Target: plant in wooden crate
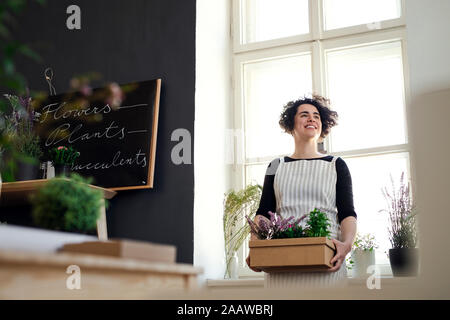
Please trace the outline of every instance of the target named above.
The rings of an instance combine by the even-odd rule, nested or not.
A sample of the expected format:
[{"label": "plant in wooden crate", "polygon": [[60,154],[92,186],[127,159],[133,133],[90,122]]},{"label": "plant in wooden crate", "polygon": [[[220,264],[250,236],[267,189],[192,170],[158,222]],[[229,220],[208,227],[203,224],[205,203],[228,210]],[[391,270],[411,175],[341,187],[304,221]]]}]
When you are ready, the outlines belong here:
[{"label": "plant in wooden crate", "polygon": [[80,153],[71,146],[68,147],[64,146],[59,146],[53,148],[49,150],[49,159],[55,169],[55,175],[61,175],[65,176],[69,175],[70,171],[70,167],[74,164],[76,159],[80,156]]},{"label": "plant in wooden crate", "polygon": [[367,268],[371,265],[375,265],[375,250],[379,247],[373,235],[369,233],[363,235],[359,233],[356,234],[355,240],[352,246],[352,250],[351,255],[347,260],[347,268],[352,271],[353,277],[365,277],[367,274]]},{"label": "plant in wooden crate", "polygon": [[389,237],[392,247],[389,251],[389,259],[394,276],[415,276],[418,272],[418,264],[417,233],[416,225],[417,211],[411,198],[409,183],[405,183],[404,178],[404,172],[402,172],[400,178],[400,185],[396,188],[392,176],[390,176],[392,188],[389,191],[387,187],[381,189],[387,203],[387,209],[380,210],[380,212],[387,212],[389,216],[390,226],[388,227]]},{"label": "plant in wooden crate", "polygon": [[88,233],[95,230],[97,222],[103,202],[103,196],[102,191],[90,188],[88,185],[92,179],[86,179],[77,174],[73,173],[69,179],[65,178],[50,179],[47,184],[36,192],[31,198],[33,219],[35,224],[39,227],[55,230],[68,231],[82,233]]},{"label": "plant in wooden crate", "polygon": [[[334,254],[335,247],[333,243],[329,238],[330,234],[329,228],[330,224],[326,214],[316,208],[307,215],[305,215],[293,221],[293,216],[285,219],[276,213],[269,212],[270,220],[266,219],[260,219],[257,225],[249,216],[247,220],[252,232],[257,236],[259,240],[251,240],[249,244],[250,250],[250,266],[268,272],[291,271],[321,271],[325,270],[331,266],[330,261]],[[302,221],[307,218],[306,223],[302,227]]]},{"label": "plant in wooden crate", "polygon": [[[286,219],[275,213],[269,211],[268,213],[270,217],[270,222],[262,218],[257,225],[249,216],[246,216],[247,220],[252,232],[260,239],[267,239],[265,240],[274,239],[292,238],[315,237],[329,237],[330,233],[328,229],[330,225],[326,214],[316,208],[310,212],[308,216],[304,215],[292,222],[291,221],[295,218],[292,216]],[[301,222],[307,217],[306,227],[302,227]]]},{"label": "plant in wooden crate", "polygon": [[248,236],[250,232],[250,227],[245,222],[244,218],[246,214],[253,218],[258,208],[263,186],[250,184],[244,189],[236,192],[233,189],[225,194],[224,205],[223,225],[225,249],[225,256],[226,266],[225,277],[235,277],[236,275],[232,266],[234,260],[235,262],[237,252]]}]

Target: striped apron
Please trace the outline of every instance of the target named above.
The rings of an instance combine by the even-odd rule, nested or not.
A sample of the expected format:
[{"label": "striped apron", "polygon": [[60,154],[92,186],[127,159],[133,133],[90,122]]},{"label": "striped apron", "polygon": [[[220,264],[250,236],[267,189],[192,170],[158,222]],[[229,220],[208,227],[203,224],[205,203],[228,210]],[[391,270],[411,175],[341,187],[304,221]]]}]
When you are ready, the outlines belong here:
[{"label": "striped apron", "polygon": [[[336,185],[337,177],[335,163],[337,157],[333,157],[331,162],[319,159],[313,160],[298,160],[290,162],[284,162],[284,157],[280,157],[280,162],[276,171],[274,181],[274,189],[277,207],[275,211],[285,218],[292,216],[296,219],[306,214],[317,208],[322,212],[326,213],[331,225],[329,229],[331,238],[341,240],[340,226],[337,218],[336,195]],[[277,288],[298,287],[302,288],[315,287],[324,287],[345,286],[347,279],[345,261],[337,272],[297,272],[265,273],[265,288]],[[301,224],[306,225],[306,218]]]}]

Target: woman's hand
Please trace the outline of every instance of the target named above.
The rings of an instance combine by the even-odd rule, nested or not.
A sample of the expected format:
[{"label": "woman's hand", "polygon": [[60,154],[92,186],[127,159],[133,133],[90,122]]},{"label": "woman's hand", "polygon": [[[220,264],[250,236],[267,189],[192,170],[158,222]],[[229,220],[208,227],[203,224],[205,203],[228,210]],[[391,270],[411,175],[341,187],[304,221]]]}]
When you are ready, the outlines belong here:
[{"label": "woman's hand", "polygon": [[339,270],[343,263],[347,255],[351,250],[351,246],[347,243],[334,239],[332,239],[333,243],[334,243],[336,248],[336,252],[335,256],[331,259],[330,264],[335,265],[328,270],[330,272],[335,272]]},{"label": "woman's hand", "polygon": [[[259,225],[259,223],[261,219],[266,221],[266,223],[270,224],[270,220],[265,217],[261,215],[256,215],[254,219],[255,224]],[[248,255],[247,259],[246,257],[246,262],[249,268],[254,271],[257,272],[262,272],[262,270],[257,268],[251,267],[250,264],[250,255]],[[257,235],[252,232],[250,234],[250,240],[258,240],[258,239]]]},{"label": "woman's hand", "polygon": [[254,271],[257,272],[261,272],[262,270],[257,268],[251,267],[250,264],[250,255],[248,255],[247,259],[246,257],[246,262],[249,268]]}]

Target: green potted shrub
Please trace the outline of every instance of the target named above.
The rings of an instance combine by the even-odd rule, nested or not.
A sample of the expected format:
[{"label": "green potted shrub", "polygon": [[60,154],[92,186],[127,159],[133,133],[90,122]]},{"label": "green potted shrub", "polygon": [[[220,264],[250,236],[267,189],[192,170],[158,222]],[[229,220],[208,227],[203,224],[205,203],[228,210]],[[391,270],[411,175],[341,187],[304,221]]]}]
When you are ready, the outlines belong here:
[{"label": "green potted shrub", "polygon": [[375,251],[378,247],[374,236],[369,233],[364,235],[357,233],[355,240],[352,247],[351,259],[347,260],[349,264],[348,268],[352,270],[352,276],[356,278],[361,278],[367,276],[367,268],[370,266],[375,264]]},{"label": "green potted shrub", "polygon": [[92,179],[85,179],[77,174],[73,173],[70,179],[64,178],[57,178],[49,180],[47,184],[36,192],[31,198],[33,220],[36,226],[47,229],[73,232],[84,233],[88,233],[95,230],[102,205],[103,197],[102,191],[93,189],[88,185]]},{"label": "green potted shrub", "polygon": [[76,159],[80,156],[80,152],[76,151],[72,146],[67,147],[65,146],[59,146],[53,148],[49,150],[49,159],[55,169],[55,175],[61,175],[65,176],[69,175],[71,170],[71,166],[74,164]]},{"label": "green potted shrub", "polygon": [[225,254],[226,268],[224,278],[237,278],[237,252],[251,232],[249,225],[245,223],[245,215],[248,215],[253,218],[258,208],[262,192],[262,186],[258,185],[248,185],[245,189],[238,191],[231,190],[225,194],[224,205],[223,225],[225,249]]},{"label": "green potted shrub", "polygon": [[392,247],[389,251],[389,258],[392,271],[394,276],[416,276],[418,272],[419,263],[418,259],[417,238],[416,221],[417,213],[411,198],[409,184],[404,183],[404,172],[402,172],[400,179],[400,186],[396,189],[391,175],[392,190],[383,187],[382,191],[387,203],[387,209],[380,210],[380,212],[387,212],[389,216],[390,225],[388,229],[389,237]]}]

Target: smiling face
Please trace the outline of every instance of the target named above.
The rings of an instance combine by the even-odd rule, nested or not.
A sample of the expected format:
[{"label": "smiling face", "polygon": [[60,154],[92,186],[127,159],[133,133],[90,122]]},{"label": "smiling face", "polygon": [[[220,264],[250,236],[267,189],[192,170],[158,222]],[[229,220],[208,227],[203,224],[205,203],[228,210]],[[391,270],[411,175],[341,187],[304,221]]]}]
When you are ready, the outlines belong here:
[{"label": "smiling face", "polygon": [[294,129],[292,133],[293,135],[303,139],[314,139],[318,140],[321,134],[322,130],[322,125],[320,115],[317,108],[310,104],[303,104],[298,106],[296,115],[295,116],[295,120]]}]

